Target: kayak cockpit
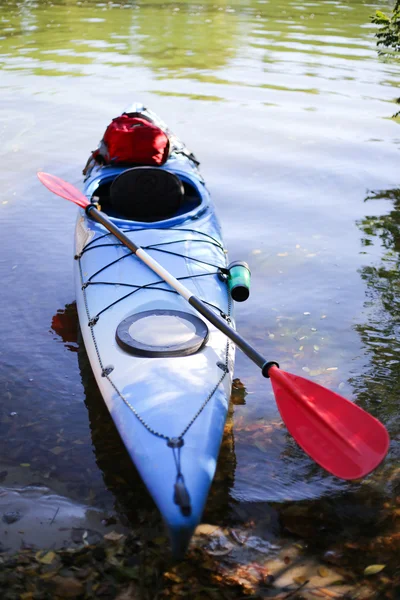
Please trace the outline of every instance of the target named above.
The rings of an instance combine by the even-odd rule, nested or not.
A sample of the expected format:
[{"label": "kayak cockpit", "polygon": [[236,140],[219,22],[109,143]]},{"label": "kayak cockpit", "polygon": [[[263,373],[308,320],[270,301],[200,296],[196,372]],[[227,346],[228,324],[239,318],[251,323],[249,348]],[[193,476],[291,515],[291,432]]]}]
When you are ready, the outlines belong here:
[{"label": "kayak cockpit", "polygon": [[103,169],[103,177],[95,182],[90,186],[91,200],[99,203],[103,211],[111,218],[126,221],[145,223],[156,223],[197,217],[208,206],[208,195],[202,182],[190,178],[185,174],[158,167],[142,167],[123,169],[112,169],[112,173]]}]

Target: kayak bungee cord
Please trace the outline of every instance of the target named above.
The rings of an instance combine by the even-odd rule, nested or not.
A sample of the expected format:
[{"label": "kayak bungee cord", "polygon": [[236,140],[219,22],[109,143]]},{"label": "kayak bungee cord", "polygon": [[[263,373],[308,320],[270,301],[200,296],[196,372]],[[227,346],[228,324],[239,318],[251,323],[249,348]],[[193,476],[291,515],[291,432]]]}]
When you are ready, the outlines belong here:
[{"label": "kayak bungee cord", "polygon": [[[176,230],[174,231],[193,233],[209,238],[209,240],[203,240],[204,242],[208,242],[214,245],[222,250],[226,252],[221,243],[209,234],[195,229],[184,228],[180,227],[176,229],[175,228],[157,227],[151,227],[151,231],[157,231]],[[121,228],[122,233],[133,233],[147,231],[150,229],[147,227],[145,228]],[[103,239],[112,235],[113,234],[109,232],[100,235],[95,238],[97,240]],[[91,244],[96,240],[93,239],[84,246],[82,253],[90,249]],[[122,245],[118,242],[116,243],[111,243],[106,245],[113,246]],[[96,247],[100,247],[100,245],[96,243]],[[165,242],[165,244],[175,242]],[[183,241],[187,241],[186,239]]]},{"label": "kayak bungee cord", "polygon": [[[161,279],[141,286],[117,282],[94,282],[93,278],[118,262],[134,254],[129,252],[105,265],[85,280],[82,284],[82,290],[86,289],[89,285],[120,285],[126,287],[133,287],[133,291],[121,297],[98,312],[96,316],[91,318],[93,322],[97,322],[100,315],[108,309],[142,289],[153,289],[178,294],[175,290],[163,288],[157,288],[153,286],[166,282]],[[175,252],[165,251],[162,252],[169,254],[217,268],[217,271],[200,274],[177,277],[177,280],[193,279],[206,276],[223,274],[227,272],[226,265],[217,265]],[[97,239],[105,237],[103,235],[95,238],[89,242],[81,252],[75,255],[75,260],[80,260],[87,249],[91,250],[107,246],[102,244],[93,244]],[[144,247],[143,248],[158,250],[155,246],[164,245],[168,245],[176,243],[187,243],[188,240],[175,240],[171,241]],[[217,306],[202,299],[203,302],[219,311],[222,317],[225,318],[225,313]],[[214,240],[217,243],[213,243],[216,247],[220,248],[225,257],[226,251],[221,244]],[[108,246],[119,247],[117,246],[125,247],[124,244],[109,244]],[[203,240],[190,240],[190,243],[195,242],[203,242]],[[163,228],[162,231],[169,231],[169,228]],[[204,243],[212,243],[205,240]],[[195,232],[196,230],[185,230]],[[231,299],[229,293],[227,298]],[[162,228],[154,228],[159,230]]]},{"label": "kayak bungee cord", "polygon": [[[100,367],[102,376],[109,382],[118,396],[126,405],[149,433],[166,441],[168,447],[172,449],[176,470],[176,478],[174,486],[174,502],[180,509],[183,516],[187,517],[191,516],[191,504],[190,495],[186,486],[181,466],[181,452],[184,445],[184,436],[203,411],[229,372],[228,368],[230,340],[227,339],[224,363],[218,363],[218,367],[223,371],[219,379],[197,411],[180,434],[174,437],[169,436],[154,429],[140,414],[137,410],[119,389],[110,376],[113,370],[112,366],[105,366],[98,346],[94,329],[101,315],[111,307],[141,290],[157,290],[170,293],[177,293],[174,289],[155,287],[158,283],[166,283],[161,279],[145,285],[123,284],[116,282],[100,282],[92,281],[94,277],[121,260],[133,255],[133,252],[127,252],[121,257],[105,265],[85,280],[81,260],[86,250],[93,250],[104,246],[104,244],[95,244],[97,240],[105,236],[101,235],[92,239],[75,257],[78,262],[82,289],[88,324]],[[87,295],[87,288],[91,285],[121,285],[135,288],[132,292],[128,293],[102,309],[93,317],[90,313]],[[186,261],[191,260],[202,263],[208,266],[217,268],[219,270],[201,274],[177,277],[177,280],[192,279],[211,275],[217,276],[226,270],[225,266],[212,264],[205,261],[200,261],[193,257],[165,250],[164,252],[180,257]],[[232,303],[228,289],[228,311],[226,315],[218,306],[210,305],[220,312],[221,316],[230,322],[231,309]],[[225,259],[226,252],[222,245],[218,243],[195,239],[188,242],[212,243],[220,249]],[[188,243],[187,239],[181,240],[179,239],[161,243],[156,245],[168,245],[176,243]],[[124,244],[119,243],[110,245],[125,248]],[[157,250],[153,244],[149,249]],[[163,228],[166,232],[170,228]]]},{"label": "kayak bungee cord", "polygon": [[[218,265],[199,259],[179,253],[158,248],[161,246],[179,243],[188,243],[187,239],[178,240],[180,239],[166,242],[162,242],[142,247],[142,249],[158,251],[167,254],[180,257],[187,260],[214,267],[218,269],[218,273],[228,273],[228,269],[223,265]],[[81,258],[86,251],[105,247],[116,247],[120,246],[124,247],[124,244],[92,244],[99,238],[94,238],[84,249],[78,254],[75,255],[75,259]],[[134,254],[132,251],[105,265],[91,276],[90,279],[94,277],[104,270],[124,259]],[[221,249],[225,256],[227,251],[219,244],[204,240],[189,239],[190,243],[209,243]],[[163,231],[169,231],[171,228],[164,228]]]},{"label": "kayak bungee cord", "polygon": [[[212,266],[218,269],[222,273],[227,273],[228,271],[226,267],[218,265],[179,253],[174,252],[166,250],[160,249],[159,246],[164,245],[169,245],[173,243],[187,243],[188,240],[177,240],[169,242],[156,244],[146,246],[142,246],[142,249],[147,250],[152,250],[157,251],[174,256],[176,256],[195,262],[209,266]],[[109,263],[93,275],[94,276],[123,259],[130,256],[134,254],[133,252],[130,252]],[[97,247],[107,247],[112,246],[114,247],[123,246],[123,244],[104,244],[97,246],[93,246],[89,249],[93,249]],[[191,241],[204,243],[202,240],[190,240],[191,244],[193,242]],[[80,254],[75,256],[76,259],[83,255],[84,251],[83,250]]]},{"label": "kayak bungee cord", "polygon": [[144,250],[138,246],[119,229],[109,218],[90,203],[83,193],[70,184],[53,175],[38,172],[39,179],[51,191],[85,209],[87,216],[101,224],[129,249],[145,264],[156,273],[207,320],[223,333],[253,361],[261,370],[263,376],[271,379],[272,387],[281,416],[289,432],[306,453],[322,467],[337,477],[348,480],[358,479],[368,474],[378,466],[387,454],[390,440],[386,428],[374,417],[344,397],[302,377],[281,370],[277,362],[269,361],[246,341],[229,323],[207,307],[205,303],[195,296]]},{"label": "kayak bungee cord", "polygon": [[[95,285],[116,285],[124,287],[134,288],[134,290],[116,300],[112,303],[108,305],[96,314],[96,316],[91,320],[96,323],[101,315],[110,308],[129,297],[130,297],[135,293],[143,289],[157,290],[178,295],[177,291],[155,286],[156,284],[165,283],[162,279],[154,282],[140,286],[133,284],[129,284],[117,282],[97,282],[87,281],[82,286],[82,291],[86,289],[87,287]],[[191,279],[203,277],[210,275],[218,275],[220,272],[209,272],[211,273],[186,276],[177,278],[180,281],[187,279]],[[226,314],[217,306],[207,301],[201,300],[206,304],[211,307],[220,312],[221,317],[225,319]]]}]

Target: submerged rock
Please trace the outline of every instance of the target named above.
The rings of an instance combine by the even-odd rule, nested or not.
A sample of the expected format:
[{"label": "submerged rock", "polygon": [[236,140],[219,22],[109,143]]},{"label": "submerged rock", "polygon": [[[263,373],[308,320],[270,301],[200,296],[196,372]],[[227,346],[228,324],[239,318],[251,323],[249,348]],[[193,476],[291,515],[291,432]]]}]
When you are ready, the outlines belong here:
[{"label": "submerged rock", "polygon": [[22,517],[21,513],[17,511],[11,512],[13,511],[5,513],[4,513],[2,517],[2,521],[7,524],[12,524],[20,520]]}]

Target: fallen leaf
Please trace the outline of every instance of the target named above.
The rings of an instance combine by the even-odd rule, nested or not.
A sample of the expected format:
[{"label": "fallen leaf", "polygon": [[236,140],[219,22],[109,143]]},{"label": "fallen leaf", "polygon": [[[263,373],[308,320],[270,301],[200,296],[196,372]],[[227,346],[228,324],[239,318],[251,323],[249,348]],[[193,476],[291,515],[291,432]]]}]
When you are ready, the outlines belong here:
[{"label": "fallen leaf", "polygon": [[57,571],[50,571],[39,575],[40,579],[45,580],[52,579],[57,573]]},{"label": "fallen leaf", "polygon": [[181,577],[174,572],[165,572],[164,575],[165,578],[176,583],[180,583],[184,580]]},{"label": "fallen leaf", "polygon": [[378,564],[372,564],[374,565],[370,565],[364,569],[364,575],[366,576],[370,576],[376,574],[380,572],[384,569],[386,565]]},{"label": "fallen leaf", "polygon": [[207,524],[200,524],[195,530],[195,535],[210,535],[217,531],[219,526]]},{"label": "fallen leaf", "polygon": [[327,577],[329,574],[329,570],[322,566],[320,567],[319,567],[317,571],[318,571],[318,575],[321,577]]},{"label": "fallen leaf", "polygon": [[208,550],[208,554],[212,555],[213,556],[224,556],[228,554],[232,551],[232,546],[231,548],[227,548],[219,550]]},{"label": "fallen leaf", "polygon": [[38,551],[35,555],[36,560],[41,563],[44,564],[51,564],[52,562],[56,556],[55,552],[51,551],[46,552],[43,556],[42,551]]},{"label": "fallen leaf", "polygon": [[113,531],[104,535],[104,539],[108,541],[114,542],[114,543],[118,542],[122,540],[126,537],[124,534],[119,533],[115,531]]},{"label": "fallen leaf", "polygon": [[293,580],[296,584],[301,585],[305,584],[308,581],[307,577],[303,576],[296,576],[298,577],[294,577]]},{"label": "fallen leaf", "polygon": [[345,542],[345,547],[350,549],[359,550],[360,548],[359,544],[354,542],[347,542],[346,544]]},{"label": "fallen leaf", "polygon": [[320,591],[323,593],[324,597],[329,596],[327,597],[335,598],[339,598],[343,597],[342,595],[332,590],[325,588],[320,588]]}]

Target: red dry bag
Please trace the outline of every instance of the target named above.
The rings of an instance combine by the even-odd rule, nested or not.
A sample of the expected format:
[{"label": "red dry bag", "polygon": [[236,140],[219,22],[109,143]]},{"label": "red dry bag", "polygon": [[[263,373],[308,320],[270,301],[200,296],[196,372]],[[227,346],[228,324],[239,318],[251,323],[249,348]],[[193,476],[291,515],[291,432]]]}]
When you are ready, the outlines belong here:
[{"label": "red dry bag", "polygon": [[99,149],[93,153],[93,157],[97,159],[103,159],[105,163],[124,164],[135,164],[142,165],[159,166],[165,163],[169,154],[169,139],[166,133],[149,121],[139,117],[124,114],[112,120],[106,130],[101,144]]}]

